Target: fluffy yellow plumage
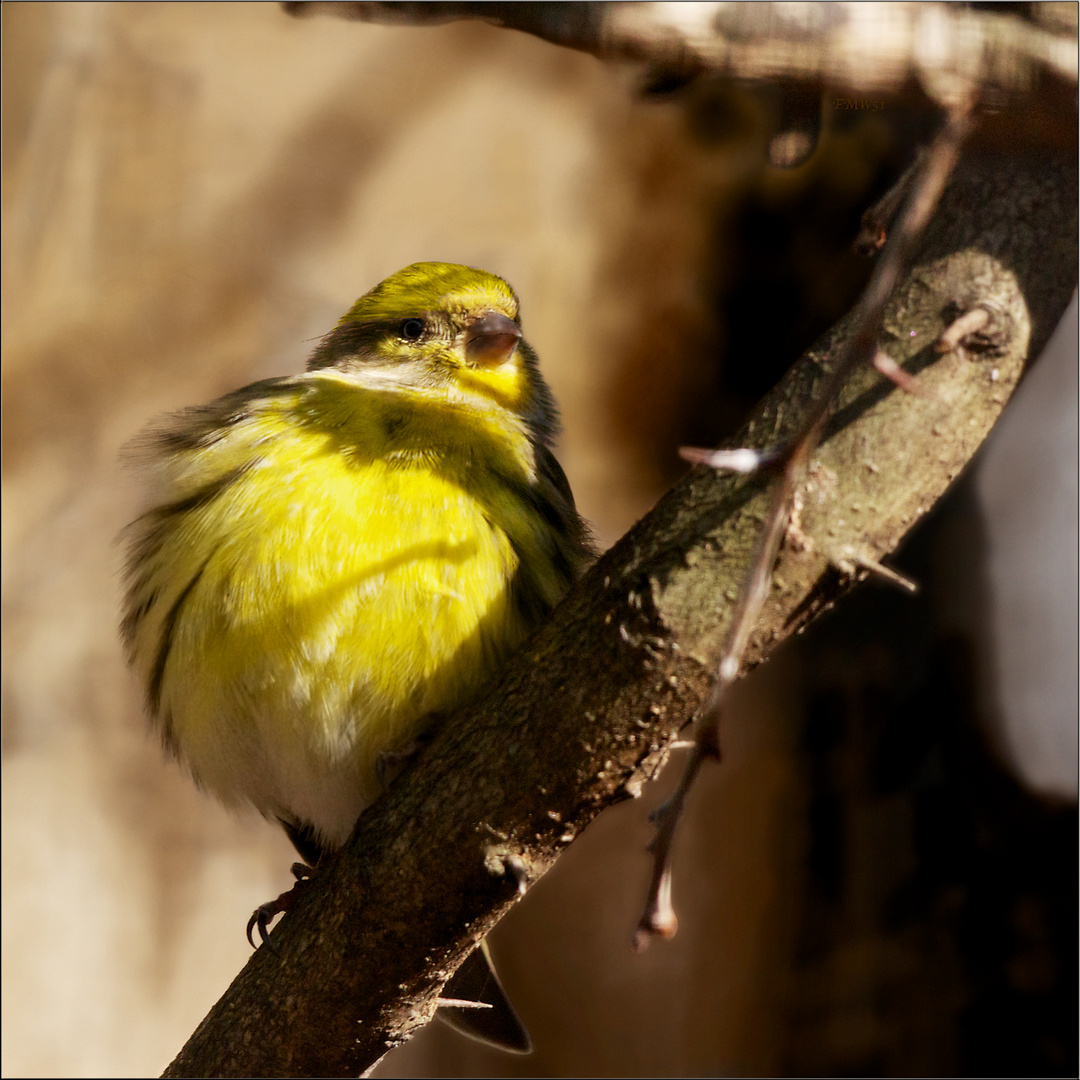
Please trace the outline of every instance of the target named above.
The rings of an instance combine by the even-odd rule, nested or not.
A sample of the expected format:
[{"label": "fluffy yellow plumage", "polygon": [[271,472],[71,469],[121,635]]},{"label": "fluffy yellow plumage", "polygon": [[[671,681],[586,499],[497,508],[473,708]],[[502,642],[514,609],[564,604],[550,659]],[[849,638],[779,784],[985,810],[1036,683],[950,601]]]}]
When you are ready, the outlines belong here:
[{"label": "fluffy yellow plumage", "polygon": [[203,407],[179,413],[143,436],[136,450],[151,468],[160,504],[131,525],[123,634],[132,665],[145,685],[149,710],[169,749],[189,766],[197,781],[230,805],[247,804],[282,822],[306,858],[345,842],[359,814],[380,792],[375,770],[381,754],[406,746],[431,722],[474,696],[563,594],[590,554],[587,536],[549,444],[556,430],[554,404],[519,329],[517,299],[500,277],[462,266],[421,262],[398,272],[360,299],[315,350],[304,375],[255,383]]}]

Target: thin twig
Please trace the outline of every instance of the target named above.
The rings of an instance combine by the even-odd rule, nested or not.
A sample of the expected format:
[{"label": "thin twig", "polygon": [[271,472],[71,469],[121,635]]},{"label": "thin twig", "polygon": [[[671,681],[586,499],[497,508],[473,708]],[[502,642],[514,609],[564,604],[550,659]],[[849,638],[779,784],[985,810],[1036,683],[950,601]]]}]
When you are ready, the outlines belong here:
[{"label": "thin twig", "polygon": [[751,473],[778,460],[781,455],[781,448],[775,447],[758,450],[751,448],[723,449],[709,450],[692,447],[680,447],[679,454],[683,459],[693,464],[706,465],[714,469],[742,473]]},{"label": "thin twig", "polygon": [[[878,350],[876,342],[887,304],[958,160],[959,148],[970,127],[970,105],[954,110],[924,158],[896,227],[892,231],[869,282],[855,310],[855,330],[835,362],[825,384],[808,409],[798,432],[781,447],[761,453],[769,469],[780,470],[750,568],[737,598],[719,660],[716,680],[695,721],[695,742],[675,792],[654,814],[656,833],[650,846],[653,862],[647,899],[634,936],[635,949],[645,948],[651,936],[672,937],[678,925],[671,899],[671,850],[691,790],[705,759],[720,759],[719,727],[728,689],[738,676],[752,628],[756,625],[768,593],[772,569],[791,514],[792,503],[840,391],[857,367],[873,363]],[[703,461],[703,454],[690,454]]]},{"label": "thin twig", "polygon": [[872,363],[876,370],[903,391],[927,398],[933,398],[937,396],[929,391],[914,377],[909,374],[888,355],[884,350],[878,349],[875,354]]},{"label": "thin twig", "polygon": [[855,251],[868,257],[875,255],[884,245],[888,237],[889,229],[904,200],[910,191],[914,180],[925,161],[925,150],[920,150],[912,162],[885,194],[874,204],[865,210],[861,218],[861,228],[853,244]]}]

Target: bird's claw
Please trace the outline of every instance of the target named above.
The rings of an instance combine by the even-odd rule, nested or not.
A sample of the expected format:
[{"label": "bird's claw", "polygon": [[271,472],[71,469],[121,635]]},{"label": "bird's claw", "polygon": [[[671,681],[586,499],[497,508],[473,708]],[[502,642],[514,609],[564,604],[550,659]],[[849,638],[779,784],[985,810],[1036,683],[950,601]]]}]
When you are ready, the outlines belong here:
[{"label": "bird's claw", "polygon": [[246,926],[246,936],[252,948],[257,948],[252,936],[253,929],[258,928],[261,942],[273,949],[273,945],[267,928],[279,914],[283,914],[293,906],[299,890],[312,876],[314,868],[298,861],[292,865],[291,870],[297,880],[293,886],[274,900],[259,905],[252,914]]},{"label": "bird's claw", "polygon": [[272,901],[261,905],[255,909],[248,921],[246,928],[246,937],[252,948],[256,947],[252,934],[253,929],[257,926],[262,943],[268,945],[272,948],[267,928],[270,923],[280,911],[277,907],[277,901]]}]

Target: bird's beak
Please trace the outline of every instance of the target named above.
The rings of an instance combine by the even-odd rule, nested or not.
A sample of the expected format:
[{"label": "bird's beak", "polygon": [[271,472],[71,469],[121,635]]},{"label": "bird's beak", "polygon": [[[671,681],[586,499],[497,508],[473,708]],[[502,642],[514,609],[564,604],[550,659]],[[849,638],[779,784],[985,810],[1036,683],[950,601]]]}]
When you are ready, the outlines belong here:
[{"label": "bird's beak", "polygon": [[471,365],[481,367],[497,367],[510,359],[521,337],[521,331],[515,322],[500,312],[490,310],[469,325],[465,335],[465,353],[467,362]]}]

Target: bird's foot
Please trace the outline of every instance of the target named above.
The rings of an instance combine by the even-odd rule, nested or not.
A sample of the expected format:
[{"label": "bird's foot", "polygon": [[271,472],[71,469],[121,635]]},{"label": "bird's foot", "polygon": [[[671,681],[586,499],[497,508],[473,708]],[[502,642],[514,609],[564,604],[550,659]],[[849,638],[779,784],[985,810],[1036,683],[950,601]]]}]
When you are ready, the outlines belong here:
[{"label": "bird's foot", "polygon": [[315,868],[303,862],[292,863],[291,871],[296,879],[296,883],[290,889],[278,896],[275,900],[264,903],[255,909],[247,924],[246,931],[247,938],[252,948],[256,947],[252,934],[253,929],[258,928],[261,942],[273,948],[267,928],[279,914],[283,914],[292,907],[301,889],[313,875]]}]

